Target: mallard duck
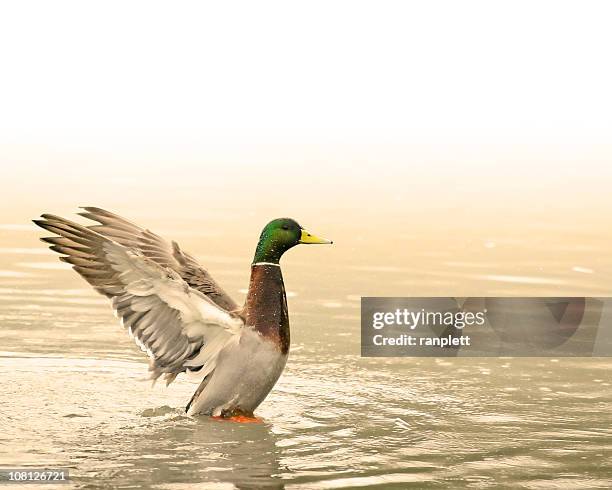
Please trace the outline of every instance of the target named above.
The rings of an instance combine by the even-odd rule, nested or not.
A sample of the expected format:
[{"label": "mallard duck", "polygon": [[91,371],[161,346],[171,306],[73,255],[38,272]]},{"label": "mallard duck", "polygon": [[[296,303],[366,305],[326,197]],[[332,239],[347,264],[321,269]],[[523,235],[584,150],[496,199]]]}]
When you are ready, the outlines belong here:
[{"label": "mallard duck", "polygon": [[84,207],[80,215],[98,223],[90,226],[83,226],[58,216],[44,214],[33,222],[57,236],[41,238],[98,292],[109,298],[116,315],[140,348],[149,355],[151,376],[154,381],[163,376],[168,386],[180,373],[197,374],[202,380],[186,408],[187,413],[248,420],[254,417],[254,412],[273,387],[285,367],[290,345],[289,319],[284,285],[279,262],[284,252],[299,244],[329,244],[333,242],[310,234],[291,218],[274,219],[265,226],[259,239],[252,264],[249,288],[244,306],[240,308],[193,256],[183,251],[176,242],[169,243],[158,235],[106,210],[94,207]]}]

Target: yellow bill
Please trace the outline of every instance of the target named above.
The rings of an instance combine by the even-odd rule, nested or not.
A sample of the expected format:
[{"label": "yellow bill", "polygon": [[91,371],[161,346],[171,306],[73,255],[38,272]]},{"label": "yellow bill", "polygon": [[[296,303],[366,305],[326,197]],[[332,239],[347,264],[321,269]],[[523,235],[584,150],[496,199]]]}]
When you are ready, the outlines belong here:
[{"label": "yellow bill", "polygon": [[301,237],[298,243],[307,244],[332,244],[333,241],[315,236],[303,229],[301,231]]}]

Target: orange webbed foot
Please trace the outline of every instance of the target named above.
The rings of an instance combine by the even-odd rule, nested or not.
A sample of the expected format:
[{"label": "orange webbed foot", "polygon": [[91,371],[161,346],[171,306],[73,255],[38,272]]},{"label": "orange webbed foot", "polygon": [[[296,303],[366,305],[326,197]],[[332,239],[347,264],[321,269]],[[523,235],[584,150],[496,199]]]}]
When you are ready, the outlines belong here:
[{"label": "orange webbed foot", "polygon": [[263,419],[253,416],[253,417],[242,415],[235,415],[230,417],[216,416],[212,416],[211,418],[218,421],[223,421],[241,423],[263,423]]}]

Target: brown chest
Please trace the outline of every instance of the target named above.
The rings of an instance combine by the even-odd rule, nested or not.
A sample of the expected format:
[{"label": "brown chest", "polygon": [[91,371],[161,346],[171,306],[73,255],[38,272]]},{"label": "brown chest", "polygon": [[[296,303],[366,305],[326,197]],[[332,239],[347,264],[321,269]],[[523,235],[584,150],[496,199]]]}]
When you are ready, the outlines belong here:
[{"label": "brown chest", "polygon": [[279,266],[270,264],[258,264],[252,266],[250,283],[243,313],[246,324],[259,332],[264,337],[275,343],[281,352],[286,354],[289,350],[290,338],[289,322],[286,296],[282,274]]}]

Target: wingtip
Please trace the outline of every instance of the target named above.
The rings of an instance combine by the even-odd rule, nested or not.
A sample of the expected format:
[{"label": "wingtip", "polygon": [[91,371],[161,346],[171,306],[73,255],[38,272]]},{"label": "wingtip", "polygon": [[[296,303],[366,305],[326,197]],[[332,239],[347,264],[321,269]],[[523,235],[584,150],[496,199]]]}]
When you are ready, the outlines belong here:
[{"label": "wingtip", "polygon": [[[113,217],[114,215],[115,214],[105,209],[95,206],[79,206],[79,209],[83,209],[86,212],[91,213],[95,215],[98,215],[108,217]],[[77,213],[82,215],[84,213]]]},{"label": "wingtip", "polygon": [[45,213],[41,215],[41,218],[48,221],[64,221],[65,219],[59,216],[53,214],[47,213]]},{"label": "wingtip", "polygon": [[46,219],[35,219],[31,221],[36,225],[46,230],[48,230],[48,228],[50,224],[48,220]]}]

